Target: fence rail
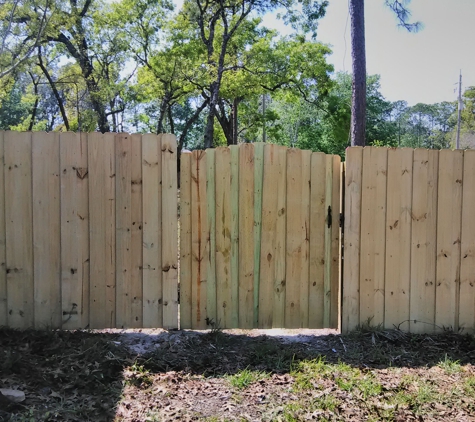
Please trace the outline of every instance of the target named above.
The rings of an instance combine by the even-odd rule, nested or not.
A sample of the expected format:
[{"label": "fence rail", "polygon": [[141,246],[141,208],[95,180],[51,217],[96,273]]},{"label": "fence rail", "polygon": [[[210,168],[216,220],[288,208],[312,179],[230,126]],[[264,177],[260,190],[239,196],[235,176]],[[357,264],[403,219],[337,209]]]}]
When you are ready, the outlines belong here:
[{"label": "fence rail", "polygon": [[416,333],[437,331],[447,329],[473,331],[475,327],[475,151],[391,149],[368,147],[348,149],[346,158],[345,241],[342,323],[343,331],[348,331],[367,322],[389,328],[396,327]]},{"label": "fence rail", "polygon": [[54,328],[161,327],[178,328],[177,273],[177,232],[176,139],[170,135],[89,134],[0,132],[0,301],[0,324],[18,328]]}]

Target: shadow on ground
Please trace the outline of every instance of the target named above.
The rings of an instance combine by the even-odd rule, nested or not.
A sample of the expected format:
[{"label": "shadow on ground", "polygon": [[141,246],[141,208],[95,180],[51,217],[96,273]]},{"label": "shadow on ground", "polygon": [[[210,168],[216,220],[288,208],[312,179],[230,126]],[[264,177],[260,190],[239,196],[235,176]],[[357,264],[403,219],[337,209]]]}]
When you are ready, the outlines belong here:
[{"label": "shadow on ground", "polygon": [[[127,418],[126,413],[132,402],[123,402],[124,392],[127,386],[140,386],[144,391],[153,384],[150,377],[160,375],[162,382],[180,383],[180,379],[191,379],[196,376],[218,378],[245,370],[258,371],[286,377],[297,363],[323,357],[327,363],[343,363],[362,370],[393,368],[430,368],[445,360],[458,361],[460,365],[475,364],[475,340],[473,336],[448,333],[433,335],[412,335],[397,331],[366,331],[345,335],[288,335],[276,336],[230,333],[217,330],[206,332],[156,330],[152,333],[138,331],[101,333],[85,331],[66,332],[58,331],[22,331],[0,329],[0,388],[20,389],[26,393],[26,401],[16,404],[0,400],[0,421],[32,420],[73,421],[152,420]],[[159,395],[160,391],[150,389],[149,395]],[[122,416],[117,418],[118,407]],[[169,373],[181,375],[169,377]]]}]

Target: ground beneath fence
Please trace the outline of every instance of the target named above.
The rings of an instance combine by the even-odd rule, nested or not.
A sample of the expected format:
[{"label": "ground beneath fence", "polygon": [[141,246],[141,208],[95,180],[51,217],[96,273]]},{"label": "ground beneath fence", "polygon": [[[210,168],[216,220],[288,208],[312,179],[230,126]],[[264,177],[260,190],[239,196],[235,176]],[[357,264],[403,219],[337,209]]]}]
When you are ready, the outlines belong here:
[{"label": "ground beneath fence", "polygon": [[0,395],[0,421],[183,421],[192,420],[215,421],[387,420],[396,421],[418,420],[475,421],[475,340],[473,336],[448,333],[437,335],[412,335],[397,331],[367,330],[349,335],[340,336],[330,330],[228,330],[200,331],[124,330],[57,332],[40,332],[0,329],[0,388],[21,390],[27,399],[17,404]]}]

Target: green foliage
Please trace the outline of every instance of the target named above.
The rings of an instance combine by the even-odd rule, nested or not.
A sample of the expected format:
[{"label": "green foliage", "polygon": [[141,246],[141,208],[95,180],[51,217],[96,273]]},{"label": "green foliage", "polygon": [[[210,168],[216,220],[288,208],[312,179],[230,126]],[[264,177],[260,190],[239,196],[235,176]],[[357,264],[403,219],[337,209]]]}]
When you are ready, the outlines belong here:
[{"label": "green foliage", "polygon": [[250,370],[247,368],[240,371],[233,375],[229,375],[226,377],[229,382],[231,386],[240,390],[246,389],[249,386],[254,383],[264,379],[270,375],[264,372]]}]

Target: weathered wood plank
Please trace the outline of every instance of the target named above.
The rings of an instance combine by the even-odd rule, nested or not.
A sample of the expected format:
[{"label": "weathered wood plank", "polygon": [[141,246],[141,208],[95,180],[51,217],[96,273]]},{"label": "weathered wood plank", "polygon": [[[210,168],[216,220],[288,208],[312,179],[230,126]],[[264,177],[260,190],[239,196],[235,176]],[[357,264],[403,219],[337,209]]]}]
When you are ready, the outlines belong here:
[{"label": "weathered wood plank", "polygon": [[211,252],[206,256],[207,264],[206,262],[207,270],[206,282],[207,317],[212,327],[216,327],[218,323],[217,319],[217,315],[216,260],[216,213],[215,166],[215,149],[207,149],[206,188],[206,192],[208,227],[209,251]]},{"label": "weathered wood plank", "polygon": [[442,149],[439,153],[439,169],[437,223],[437,264],[436,295],[435,323],[439,329],[446,328],[458,329],[458,303],[460,283],[460,251],[461,235],[463,160],[463,150],[452,151]]},{"label": "weathered wood plank", "polygon": [[279,260],[283,261],[285,266],[285,198],[286,148],[271,144],[266,144],[264,151],[264,169],[262,193],[262,232],[260,254],[259,310],[258,328],[284,327],[285,302],[282,298],[285,286],[285,271],[279,278],[277,271],[280,264]]},{"label": "weathered wood plank", "polygon": [[259,321],[259,298],[260,276],[260,265],[261,243],[262,211],[262,197],[264,166],[264,149],[265,143],[259,142],[254,144],[254,288],[253,286],[254,296],[253,327],[258,327]]},{"label": "weathered wood plank", "polygon": [[216,172],[216,207],[215,211],[216,219],[216,270],[217,290],[217,320],[222,328],[229,328],[233,327],[231,309],[232,311],[231,272],[231,221],[232,217],[231,206],[231,153],[229,148],[218,147],[215,152]]},{"label": "weathered wood plank", "polygon": [[287,221],[286,238],[287,236],[286,251],[286,297],[285,324],[286,328],[303,328],[308,327],[308,299],[309,291],[308,287],[309,275],[309,241],[310,213],[310,168],[311,152],[294,149],[288,149],[287,154]]},{"label": "weathered wood plank", "polygon": [[384,323],[386,328],[391,329],[397,327],[406,331],[409,329],[410,306],[411,235],[412,213],[413,153],[413,149],[405,148],[401,149],[388,149],[387,198],[386,229],[386,257],[385,280],[385,312]]},{"label": "weathered wood plank", "polygon": [[32,152],[31,133],[5,132],[4,137],[5,165],[5,208],[6,230],[6,265],[8,320],[8,326],[12,328],[28,328],[34,326],[34,290],[33,267],[33,238],[32,215],[32,163],[31,158]]},{"label": "weathered wood plank", "polygon": [[60,138],[61,199],[61,283],[62,305],[62,329],[73,329],[86,328],[89,324],[89,225],[88,172],[87,134],[61,133]]},{"label": "weathered wood plank", "polygon": [[143,327],[148,328],[163,327],[162,296],[162,228],[161,224],[162,218],[162,174],[161,141],[157,135],[147,134],[142,136],[142,182],[143,200],[142,204],[143,234]]},{"label": "weathered wood plank", "polygon": [[6,268],[6,256],[5,211],[5,195],[4,156],[4,131],[0,131],[0,326],[7,326],[8,320],[7,291]]},{"label": "weathered wood plank", "polygon": [[359,289],[360,283],[360,269],[361,215],[362,179],[363,157],[363,148],[359,147],[355,147],[346,149],[345,192],[344,230],[343,292],[342,301],[342,332],[346,333],[355,329],[360,322],[360,293]]},{"label": "weathered wood plank", "polygon": [[163,328],[171,329],[178,328],[178,233],[177,222],[178,218],[177,213],[177,144],[175,135],[163,134],[161,137],[162,161],[162,269],[163,291]]},{"label": "weathered wood plank", "polygon": [[434,331],[435,315],[436,254],[437,224],[438,162],[439,152],[434,150],[414,149],[413,169],[412,231],[411,259],[410,310],[410,331],[416,333],[430,332]]},{"label": "weathered wood plank", "polygon": [[142,163],[142,135],[133,133],[131,145],[131,205],[132,209],[131,214],[132,219],[131,240],[132,252],[131,261],[131,286],[129,290],[130,300],[130,326],[136,328],[143,327],[143,213],[142,200],[143,196]]},{"label": "weathered wood plank", "polygon": [[240,161],[240,157],[239,146],[235,145],[229,146],[231,157],[231,176],[230,185],[231,207],[231,258],[230,262],[231,266],[231,327],[235,328],[239,326],[239,240],[239,202],[240,188],[239,184],[240,176],[240,169],[239,165]]},{"label": "weathered wood plank", "polygon": [[239,147],[240,158],[239,187],[239,328],[253,328],[254,320],[254,241],[253,235],[254,231],[254,144],[241,144]]},{"label": "weathered wood plank", "polygon": [[325,208],[326,194],[326,157],[324,153],[317,152],[312,154],[311,163],[311,196],[310,219],[310,251],[309,284],[309,328],[323,328],[324,294],[325,244],[325,232],[327,212]]},{"label": "weathered wood plank", "polygon": [[326,216],[325,220],[324,241],[324,284],[323,307],[323,326],[327,328],[330,327],[331,311],[331,295],[332,273],[332,224],[333,214],[331,208],[333,204],[333,159],[331,155],[326,155],[325,160],[325,206]]},{"label": "weathered wood plank", "polygon": [[360,324],[368,323],[377,326],[384,323],[385,244],[387,168],[387,148],[367,147],[363,151],[363,169],[361,217],[360,272]]},{"label": "weathered wood plank", "polygon": [[42,329],[61,328],[62,313],[61,304],[60,263],[61,226],[60,209],[60,178],[59,133],[50,134],[42,132],[32,133],[32,175],[33,203],[33,246],[34,268],[34,312],[35,328]]},{"label": "weathered wood plank", "polygon": [[191,246],[192,242],[191,197],[191,186],[192,182],[191,175],[191,159],[192,157],[190,152],[185,152],[181,154],[180,174],[180,329],[188,329],[192,328],[192,251]]},{"label": "weathered wood plank", "polygon": [[131,202],[131,138],[129,134],[122,133],[116,135],[115,139],[116,183],[116,199],[115,203],[116,225],[116,324],[118,328],[129,328],[131,320],[130,294],[131,278],[132,271],[131,254],[132,247],[131,242],[131,226],[132,220],[131,213],[132,209]]},{"label": "weathered wood plank", "polygon": [[460,276],[460,295],[459,318],[459,328],[464,330],[464,332],[473,333],[475,330],[475,220],[474,216],[475,204],[475,167],[475,150],[466,150],[464,153],[464,161],[462,213],[461,261]]},{"label": "weathered wood plank", "polygon": [[116,324],[118,328],[137,328],[143,326],[142,293],[142,180],[141,163],[142,159],[141,148],[141,136],[123,133],[116,136],[116,264],[116,312]]},{"label": "weathered wood plank", "polygon": [[115,231],[115,145],[114,134],[91,133],[88,137],[89,185],[90,244],[90,328],[107,328],[116,326],[116,293],[115,250],[116,246]]},{"label": "weathered wood plank", "polygon": [[332,155],[332,162],[333,169],[332,176],[332,203],[331,252],[331,266],[330,289],[330,328],[340,329],[341,321],[340,322],[341,299],[341,239],[340,217],[341,203],[341,158],[336,155]]},{"label": "weathered wood plank", "polygon": [[206,257],[209,253],[209,243],[207,239],[208,233],[207,220],[206,195],[206,181],[207,157],[205,151],[193,151],[192,156],[192,162],[191,175],[192,183],[191,187],[192,209],[191,213],[192,225],[192,329],[207,329],[206,320],[207,316],[206,303],[206,275],[207,277]]}]

